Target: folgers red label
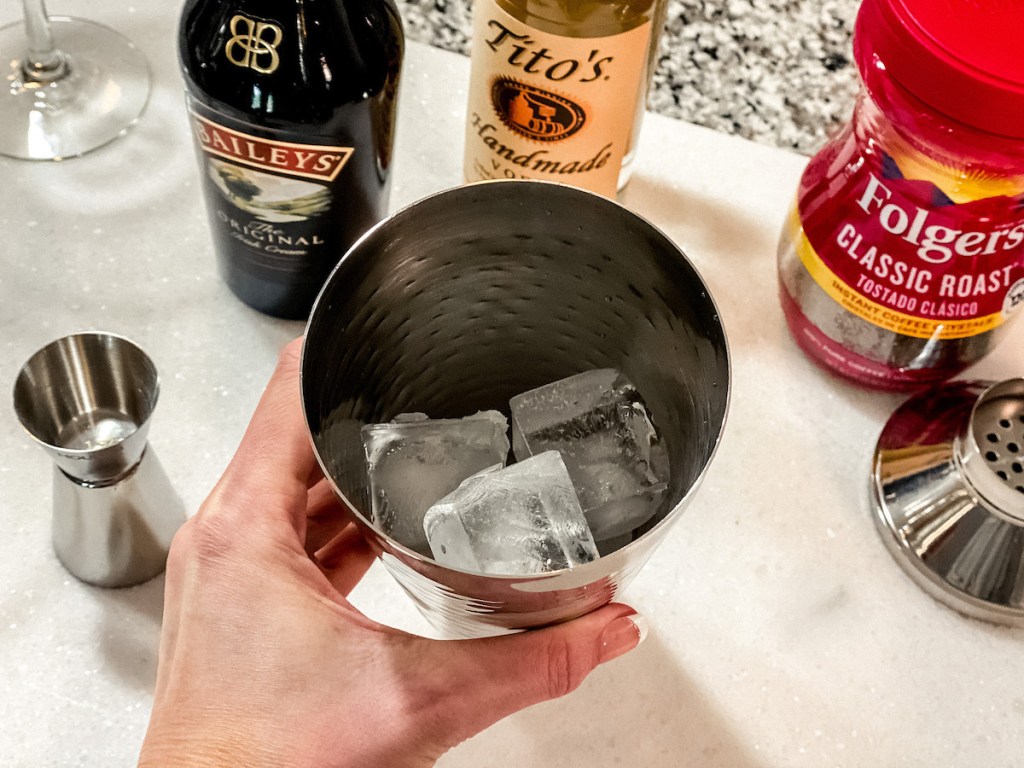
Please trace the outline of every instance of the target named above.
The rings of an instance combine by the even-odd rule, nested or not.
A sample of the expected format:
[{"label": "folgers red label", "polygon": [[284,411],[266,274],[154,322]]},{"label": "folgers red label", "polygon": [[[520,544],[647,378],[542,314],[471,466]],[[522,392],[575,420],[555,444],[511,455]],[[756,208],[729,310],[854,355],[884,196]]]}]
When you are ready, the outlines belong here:
[{"label": "folgers red label", "polygon": [[790,222],[795,230],[804,230],[797,238],[797,252],[808,273],[829,296],[850,313],[893,333],[924,339],[958,339],[976,335],[1000,326],[1024,301],[1024,195],[1002,195],[955,203],[933,181],[904,178],[896,161],[885,154],[866,157],[855,173],[834,177],[835,188],[820,196],[810,167],[796,207],[799,220]]}]

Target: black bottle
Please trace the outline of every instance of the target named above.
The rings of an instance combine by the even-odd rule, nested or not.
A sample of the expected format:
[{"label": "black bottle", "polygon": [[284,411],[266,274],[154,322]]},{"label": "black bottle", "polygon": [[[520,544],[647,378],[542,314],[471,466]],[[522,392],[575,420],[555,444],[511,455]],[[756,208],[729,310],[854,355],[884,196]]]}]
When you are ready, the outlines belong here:
[{"label": "black bottle", "polygon": [[304,319],[331,269],[355,240],[385,215],[390,182],[397,91],[405,40],[394,0],[186,0],[179,29],[179,52],[211,229],[222,276],[236,295],[255,309],[280,317]]}]

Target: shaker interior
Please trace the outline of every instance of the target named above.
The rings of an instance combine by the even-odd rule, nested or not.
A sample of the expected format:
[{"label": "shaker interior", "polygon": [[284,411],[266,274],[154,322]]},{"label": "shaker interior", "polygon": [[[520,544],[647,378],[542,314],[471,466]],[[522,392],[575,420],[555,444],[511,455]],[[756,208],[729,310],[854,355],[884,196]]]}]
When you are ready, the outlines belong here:
[{"label": "shaker interior", "polygon": [[317,450],[340,490],[368,518],[369,506],[359,425],[388,420],[401,412],[422,411],[435,418],[461,417],[488,408],[508,414],[510,397],[532,388],[591,368],[618,367],[634,382],[648,405],[670,456],[672,475],[667,501],[647,527],[653,526],[681,500],[709,462],[719,439],[728,399],[729,377],[726,342],[716,309],[695,269],[665,237],[610,201],[553,184],[500,183],[469,186],[421,201],[398,214],[388,228],[376,228],[341,262],[319,298],[307,331],[303,361],[304,407]]}]

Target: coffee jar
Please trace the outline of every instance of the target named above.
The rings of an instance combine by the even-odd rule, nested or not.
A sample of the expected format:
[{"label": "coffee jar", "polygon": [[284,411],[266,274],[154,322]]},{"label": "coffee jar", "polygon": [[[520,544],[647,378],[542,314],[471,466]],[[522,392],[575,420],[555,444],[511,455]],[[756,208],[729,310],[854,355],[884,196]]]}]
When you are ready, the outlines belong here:
[{"label": "coffee jar", "polygon": [[828,370],[866,386],[882,389],[910,389],[948,378],[983,357],[1002,337],[1024,303],[1024,64],[1018,35],[1024,27],[1024,4],[991,0],[864,0],[855,25],[854,53],[862,85],[850,122],[811,159],[802,177],[780,241],[778,259],[780,298],[789,328],[802,350]]}]

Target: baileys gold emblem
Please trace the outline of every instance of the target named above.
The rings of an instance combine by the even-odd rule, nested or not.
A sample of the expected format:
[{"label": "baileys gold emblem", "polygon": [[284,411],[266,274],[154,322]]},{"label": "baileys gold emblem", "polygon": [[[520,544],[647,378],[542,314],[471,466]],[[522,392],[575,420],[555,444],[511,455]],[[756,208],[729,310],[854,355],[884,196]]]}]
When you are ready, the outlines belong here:
[{"label": "baileys gold emblem", "polygon": [[233,36],[225,44],[224,52],[226,57],[232,64],[264,74],[274,73],[281,62],[276,47],[282,42],[283,34],[280,27],[272,23],[254,19],[238,14],[230,19],[230,30]]}]

